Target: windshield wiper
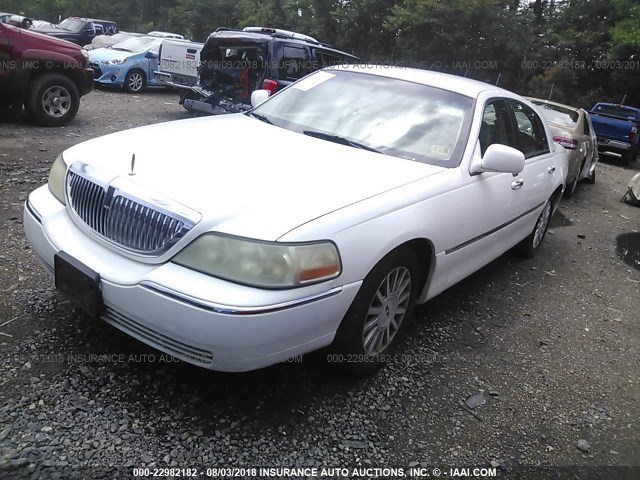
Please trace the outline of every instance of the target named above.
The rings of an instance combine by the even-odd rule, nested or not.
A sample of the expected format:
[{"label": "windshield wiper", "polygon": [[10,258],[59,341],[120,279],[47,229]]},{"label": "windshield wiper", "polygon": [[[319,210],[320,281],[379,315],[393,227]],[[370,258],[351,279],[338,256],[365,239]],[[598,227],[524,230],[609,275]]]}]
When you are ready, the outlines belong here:
[{"label": "windshield wiper", "polygon": [[273,125],[273,123],[269,118],[264,115],[257,113],[253,112],[249,112],[249,116],[250,115],[259,120],[266,123]]},{"label": "windshield wiper", "polygon": [[350,139],[338,135],[326,133],[318,131],[308,130],[304,130],[302,133],[309,136],[330,141],[341,144],[377,153],[383,153],[377,149]]},{"label": "windshield wiper", "polygon": [[118,48],[114,47],[111,48],[118,51],[133,52],[132,50],[127,49],[119,47]]}]

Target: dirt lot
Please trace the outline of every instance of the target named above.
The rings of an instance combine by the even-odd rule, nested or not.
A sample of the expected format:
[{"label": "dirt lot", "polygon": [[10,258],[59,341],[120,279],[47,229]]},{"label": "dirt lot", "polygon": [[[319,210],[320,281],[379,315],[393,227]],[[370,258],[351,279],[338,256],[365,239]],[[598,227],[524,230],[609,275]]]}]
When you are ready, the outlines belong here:
[{"label": "dirt lot", "polygon": [[[595,185],[579,185],[575,199],[563,200],[539,256],[526,262],[507,254],[419,309],[409,337],[383,371],[368,379],[345,378],[327,367],[317,355],[257,372],[230,376],[171,361],[108,325],[79,313],[59,294],[31,252],[22,231],[22,204],[29,192],[45,182],[54,157],[73,144],[117,130],[188,117],[172,92],[158,91],[136,96],[98,90],[84,98],[78,117],[67,128],[45,129],[20,120],[0,123],[0,299],[0,351],[3,368],[0,377],[0,478],[67,478],[81,471],[89,478],[114,478],[139,465],[197,467],[206,479],[206,467],[425,467],[430,473],[435,466],[451,477],[450,467],[494,466],[499,476],[567,478],[577,470],[539,467],[585,466],[581,478],[640,478],[640,209],[618,202],[638,165],[624,169],[613,158],[599,166]],[[485,402],[472,410],[464,406],[466,400]],[[370,469],[366,478],[386,475]]]}]

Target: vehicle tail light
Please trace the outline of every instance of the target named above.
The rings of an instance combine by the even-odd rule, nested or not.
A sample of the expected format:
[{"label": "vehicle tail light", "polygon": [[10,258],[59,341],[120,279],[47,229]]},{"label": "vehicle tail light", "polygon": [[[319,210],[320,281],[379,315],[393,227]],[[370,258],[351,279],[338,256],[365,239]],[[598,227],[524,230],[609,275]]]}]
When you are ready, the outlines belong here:
[{"label": "vehicle tail light", "polygon": [[278,85],[277,81],[267,79],[263,81],[262,85],[262,89],[267,90],[271,93],[268,94],[272,95],[277,91]]},{"label": "vehicle tail light", "polygon": [[554,136],[553,139],[554,142],[564,147],[564,148],[573,150],[577,149],[578,141],[573,139],[568,138],[559,136]]},{"label": "vehicle tail light", "polygon": [[628,137],[629,137],[630,140],[633,140],[635,137],[637,133],[637,129],[634,125],[634,127],[632,127],[631,131]]}]

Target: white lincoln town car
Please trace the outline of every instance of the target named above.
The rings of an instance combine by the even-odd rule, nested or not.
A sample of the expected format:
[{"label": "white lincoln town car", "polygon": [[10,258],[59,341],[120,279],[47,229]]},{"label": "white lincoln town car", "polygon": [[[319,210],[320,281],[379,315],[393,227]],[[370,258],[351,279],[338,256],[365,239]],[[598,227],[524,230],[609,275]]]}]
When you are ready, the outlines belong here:
[{"label": "white lincoln town car", "polygon": [[267,91],[253,92],[253,110],[238,114],[182,120],[123,131],[81,143],[65,151],[53,164],[47,184],[32,192],[25,204],[23,227],[37,257],[55,279],[56,287],[83,309],[159,350],[202,367],[223,371],[249,371],[329,346],[350,373],[373,373],[405,332],[415,304],[425,302],[512,248],[529,257],[539,249],[565,186],[568,158],[529,102],[506,90],[464,78],[414,69],[349,66],[322,70],[312,74],[265,100]]}]

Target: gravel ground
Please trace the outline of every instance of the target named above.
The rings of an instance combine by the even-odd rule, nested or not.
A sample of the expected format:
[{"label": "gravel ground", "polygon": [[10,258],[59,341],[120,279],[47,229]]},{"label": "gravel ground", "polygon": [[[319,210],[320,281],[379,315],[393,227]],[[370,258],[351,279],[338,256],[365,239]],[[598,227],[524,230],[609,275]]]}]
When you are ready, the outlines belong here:
[{"label": "gravel ground", "polygon": [[[4,367],[0,376],[0,478],[123,478],[134,467],[197,467],[206,479],[206,467],[393,467],[439,467],[451,477],[450,467],[493,466],[499,475],[532,478],[575,472],[533,467],[584,466],[606,478],[640,478],[640,209],[619,202],[637,165],[624,169],[613,159],[599,166],[596,185],[579,185],[575,199],[563,200],[542,249],[535,259],[524,261],[507,254],[417,310],[408,339],[381,372],[367,379],[346,378],[328,367],[317,354],[303,360],[245,374],[220,374],[171,360],[100,321],[80,313],[58,293],[30,250],[22,231],[22,204],[29,192],[45,181],[54,158],[68,146],[115,130],[187,117],[173,93],[161,90],[137,96],[99,90],[85,97],[76,121],[62,129],[37,128],[24,120],[0,122],[0,289],[0,350]],[[370,470],[366,478],[386,475]]]}]

